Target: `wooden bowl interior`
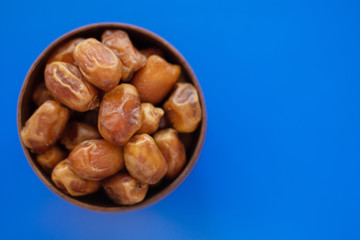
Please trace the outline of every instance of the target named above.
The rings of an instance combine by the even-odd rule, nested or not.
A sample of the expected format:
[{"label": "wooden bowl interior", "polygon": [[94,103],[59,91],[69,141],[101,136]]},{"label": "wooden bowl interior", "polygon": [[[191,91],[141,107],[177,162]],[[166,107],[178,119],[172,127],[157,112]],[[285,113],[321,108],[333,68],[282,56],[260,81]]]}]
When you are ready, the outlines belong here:
[{"label": "wooden bowl interior", "polygon": [[114,23],[104,23],[85,26],[68,33],[59,38],[50,45],[44,51],[38,58],[30,69],[26,77],[19,97],[18,112],[18,128],[20,133],[22,127],[30,116],[35,111],[36,107],[32,100],[32,94],[36,86],[42,81],[44,81],[44,70],[48,59],[55,50],[60,46],[73,38],[80,37],[86,38],[91,37],[101,39],[101,34],[107,29],[121,29],[127,32],[135,46],[139,49],[150,47],[156,47],[163,51],[166,60],[172,63],[180,65],[182,69],[182,73],[179,81],[184,81],[193,83],[198,90],[203,112],[203,119],[200,125],[196,131],[190,134],[179,134],[185,146],[187,157],[187,164],[184,170],[175,180],[170,182],[164,180],[159,187],[149,189],[146,199],[138,204],[131,206],[120,206],[113,203],[105,194],[102,190],[94,194],[86,196],[74,198],[58,190],[52,182],[50,177],[39,165],[36,160],[34,155],[23,145],[24,152],[30,164],[36,173],[45,184],[53,191],[61,197],[79,206],[93,210],[107,212],[119,212],[132,210],[144,207],[154,203],[166,196],[181,184],[191,171],[195,164],[199,156],[204,140],[206,128],[206,109],[202,91],[194,73],[186,61],[178,51],[163,39],[153,33],[141,28],[130,25]]}]

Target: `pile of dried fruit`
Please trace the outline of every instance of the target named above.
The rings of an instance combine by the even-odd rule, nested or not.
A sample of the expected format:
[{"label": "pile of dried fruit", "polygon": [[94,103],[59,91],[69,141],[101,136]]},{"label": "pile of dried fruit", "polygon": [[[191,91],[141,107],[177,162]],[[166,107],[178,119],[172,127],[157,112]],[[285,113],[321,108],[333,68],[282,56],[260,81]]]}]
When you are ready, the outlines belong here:
[{"label": "pile of dried fruit", "polygon": [[107,30],[102,35],[101,42],[93,38],[85,39],[80,38],[74,39],[62,46],[49,58],[44,75],[45,81],[34,90],[33,99],[38,108],[27,121],[21,132],[22,142],[34,153],[40,166],[51,175],[52,180],[59,189],[72,196],[81,196],[97,192],[102,186],[107,195],[117,204],[128,205],[138,203],[145,198],[149,185],[158,184],[164,177],[172,181],[180,174],[186,163],[186,154],[184,146],[178,136],[178,132],[187,133],[195,131],[201,120],[201,108],[196,88],[190,83],[180,82],[176,83],[181,73],[180,66],[168,63],[163,57],[161,50],[152,48],[137,51],[126,32],[119,30]]}]

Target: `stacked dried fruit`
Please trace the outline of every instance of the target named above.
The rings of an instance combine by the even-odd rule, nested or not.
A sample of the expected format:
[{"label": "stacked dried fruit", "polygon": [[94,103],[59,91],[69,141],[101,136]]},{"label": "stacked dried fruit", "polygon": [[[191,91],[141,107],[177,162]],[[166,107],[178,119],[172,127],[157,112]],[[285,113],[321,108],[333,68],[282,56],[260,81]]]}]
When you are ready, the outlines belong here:
[{"label": "stacked dried fruit", "polygon": [[163,178],[173,180],[180,174],[186,163],[186,155],[184,146],[177,134],[194,132],[201,121],[201,108],[196,88],[192,84],[183,82],[176,83],[181,73],[180,66],[168,63],[162,56],[161,51],[157,49],[146,49],[141,52],[134,47],[126,32],[119,30],[108,30],[103,33],[101,42],[93,38],[86,39],[76,38],[61,47],[49,58],[44,74],[45,84],[41,83],[34,92],[33,99],[38,108],[27,121],[21,132],[22,141],[31,151],[37,154],[36,159],[43,169],[50,174],[53,181],[58,188],[72,196],[81,196],[97,192],[102,186],[107,195],[117,204],[130,205],[140,202],[145,198],[150,185],[158,184]]}]

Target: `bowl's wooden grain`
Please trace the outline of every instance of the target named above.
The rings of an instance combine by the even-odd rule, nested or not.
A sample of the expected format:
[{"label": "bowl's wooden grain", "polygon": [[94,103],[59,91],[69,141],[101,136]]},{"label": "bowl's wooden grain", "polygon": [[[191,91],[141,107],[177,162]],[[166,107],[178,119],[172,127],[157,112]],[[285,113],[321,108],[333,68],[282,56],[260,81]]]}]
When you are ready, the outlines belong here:
[{"label": "bowl's wooden grain", "polygon": [[135,45],[139,49],[150,47],[155,47],[161,49],[164,53],[166,59],[170,62],[181,65],[182,71],[181,80],[190,82],[194,84],[198,91],[202,109],[203,118],[201,124],[195,132],[190,134],[180,134],[186,148],[187,156],[187,164],[182,173],[172,182],[163,182],[160,187],[154,188],[149,191],[145,200],[133,206],[120,206],[115,204],[105,196],[102,191],[92,195],[81,197],[72,197],[64,193],[55,187],[47,173],[43,171],[36,161],[34,156],[22,142],[22,147],[28,161],[35,172],[48,188],[64,199],[76,205],[87,209],[104,212],[123,212],[142,208],[151,205],[165,197],[173,191],[182,183],[192,170],[198,160],[205,138],[207,119],[205,101],[200,85],[195,75],[190,66],[181,54],[170,44],[165,40],[157,35],[145,29],[131,25],[119,23],[99,23],[85,26],[74,30],[60,37],[48,46],[40,55],[33,64],[27,74],[25,79],[19,96],[17,114],[17,122],[19,134],[26,121],[36,108],[31,99],[32,94],[34,89],[40,81],[43,81],[43,75],[46,63],[51,54],[62,44],[73,38],[80,37],[95,37],[99,39],[103,31],[107,29],[121,29],[127,32]]}]

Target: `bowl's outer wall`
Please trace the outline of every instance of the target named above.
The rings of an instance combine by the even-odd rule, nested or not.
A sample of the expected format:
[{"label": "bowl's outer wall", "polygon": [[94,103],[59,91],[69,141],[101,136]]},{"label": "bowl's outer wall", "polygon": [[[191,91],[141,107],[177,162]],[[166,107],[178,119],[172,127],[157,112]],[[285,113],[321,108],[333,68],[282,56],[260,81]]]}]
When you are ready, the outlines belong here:
[{"label": "bowl's outer wall", "polygon": [[54,186],[49,176],[40,167],[37,163],[33,154],[22,143],[22,147],[27,158],[32,168],[45,185],[62,198],[76,205],[87,209],[104,212],[121,212],[133,210],[145,207],[155,203],[165,197],[178,187],[186,178],[192,170],[196,163],[199,157],[205,138],[207,120],[205,100],[199,83],[192,69],[182,55],[170,44],[166,40],[147,30],[136,26],[118,23],[99,23],[85,26],[74,30],[62,36],[49,45],[40,55],[33,64],[27,74],[22,87],[19,98],[17,116],[19,134],[28,117],[29,118],[36,108],[31,99],[33,90],[43,79],[43,74],[47,60],[50,56],[57,48],[71,39],[78,37],[94,37],[99,39],[104,30],[109,29],[121,29],[127,32],[135,45],[139,49],[150,47],[155,47],[161,49],[164,53],[165,57],[169,62],[179,64],[183,70],[179,80],[193,83],[198,91],[202,109],[202,121],[196,132],[189,134],[180,134],[186,148],[187,157],[188,163],[180,175],[173,181],[169,183],[164,183],[159,191],[154,190],[149,192],[145,200],[142,202],[132,206],[118,206],[113,203],[100,192],[94,195],[74,198],[62,192]]}]

